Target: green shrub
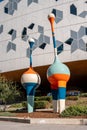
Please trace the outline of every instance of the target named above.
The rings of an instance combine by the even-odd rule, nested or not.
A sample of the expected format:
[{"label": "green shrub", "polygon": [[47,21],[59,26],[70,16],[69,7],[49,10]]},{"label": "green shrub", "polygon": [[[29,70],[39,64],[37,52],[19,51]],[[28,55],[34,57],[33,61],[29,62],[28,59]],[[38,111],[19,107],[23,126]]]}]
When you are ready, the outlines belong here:
[{"label": "green shrub", "polygon": [[22,103],[22,107],[27,108],[27,101],[23,101]]},{"label": "green shrub", "polygon": [[[49,103],[48,101],[34,101],[34,109],[43,109],[48,107]],[[27,101],[23,101],[25,102],[22,102],[22,106],[25,108],[27,108]]]},{"label": "green shrub", "polygon": [[79,98],[79,96],[69,96],[65,99],[70,100],[78,100]]},{"label": "green shrub", "polygon": [[51,102],[52,100],[52,96],[41,96],[39,97],[35,97],[35,101],[47,101]]},{"label": "green shrub", "polygon": [[62,117],[66,117],[79,116],[85,116],[83,115],[87,116],[87,106],[70,106],[70,107],[63,111],[60,116]]},{"label": "green shrub", "polygon": [[13,104],[9,107],[12,108],[14,107],[15,108],[21,108],[22,106],[22,104],[20,103],[14,103],[16,104]]},{"label": "green shrub", "polygon": [[82,93],[81,92],[80,97],[87,97],[87,93]]},{"label": "green shrub", "polygon": [[47,108],[47,107],[49,103],[48,101],[35,101],[34,104],[34,108],[37,109],[42,109]]}]

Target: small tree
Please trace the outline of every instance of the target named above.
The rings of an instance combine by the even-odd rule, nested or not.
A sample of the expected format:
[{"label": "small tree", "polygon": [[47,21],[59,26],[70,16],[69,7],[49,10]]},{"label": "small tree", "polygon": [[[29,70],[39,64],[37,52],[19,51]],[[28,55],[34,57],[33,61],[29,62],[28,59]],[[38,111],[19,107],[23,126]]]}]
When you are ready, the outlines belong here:
[{"label": "small tree", "polygon": [[16,97],[20,95],[20,93],[17,89],[17,87],[16,83],[12,82],[14,81],[8,80],[3,76],[0,76],[0,98],[3,102],[4,103],[4,107],[3,111],[7,110],[6,109],[6,106],[8,102],[13,102],[14,101]]}]

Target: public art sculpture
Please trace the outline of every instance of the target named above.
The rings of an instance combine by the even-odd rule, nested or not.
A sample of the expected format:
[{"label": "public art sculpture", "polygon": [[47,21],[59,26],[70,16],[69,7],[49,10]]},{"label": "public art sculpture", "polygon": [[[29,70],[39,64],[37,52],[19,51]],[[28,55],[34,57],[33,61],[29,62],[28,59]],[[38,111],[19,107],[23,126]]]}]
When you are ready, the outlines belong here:
[{"label": "public art sculpture", "polygon": [[23,74],[21,78],[21,82],[24,88],[26,89],[27,99],[28,113],[29,113],[33,112],[34,106],[34,100],[35,92],[36,88],[38,88],[41,82],[41,80],[39,74],[37,72],[36,73],[32,67],[32,49],[34,42],[35,44],[34,39],[31,38],[29,41],[30,49],[30,68],[25,72]]},{"label": "public art sculpture", "polygon": [[51,85],[52,94],[53,102],[53,110],[54,112],[58,112],[61,113],[64,109],[65,111],[65,106],[66,90],[66,85],[70,77],[70,73],[69,69],[65,64],[61,63],[59,59],[58,58],[57,53],[56,42],[55,38],[54,25],[55,17],[53,13],[52,12],[49,16],[48,14],[48,18],[49,20],[51,25],[52,35],[54,50],[54,61],[52,65],[48,68],[47,73],[47,78]]}]

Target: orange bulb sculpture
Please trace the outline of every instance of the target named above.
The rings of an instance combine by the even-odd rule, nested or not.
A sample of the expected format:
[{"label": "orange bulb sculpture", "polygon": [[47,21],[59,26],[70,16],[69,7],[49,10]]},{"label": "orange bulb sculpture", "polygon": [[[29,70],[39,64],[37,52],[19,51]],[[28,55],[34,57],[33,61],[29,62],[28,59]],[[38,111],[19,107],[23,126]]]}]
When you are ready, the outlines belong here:
[{"label": "orange bulb sculpture", "polygon": [[34,97],[36,88],[39,87],[39,86],[41,82],[41,80],[39,74],[36,72],[34,70],[32,66],[32,49],[34,42],[35,44],[34,39],[30,38],[32,39],[29,39],[30,51],[30,67],[26,72],[25,71],[21,77],[21,82],[26,91],[27,99],[28,113],[29,113],[33,112],[34,108]]},{"label": "orange bulb sculpture", "polygon": [[65,106],[66,90],[66,85],[70,77],[70,71],[68,67],[64,64],[60,62],[59,58],[58,60],[57,52],[56,43],[54,29],[54,24],[55,18],[54,14],[50,13],[52,14],[48,15],[48,19],[49,19],[51,25],[52,37],[53,41],[54,53],[54,61],[52,65],[48,68],[47,73],[47,78],[51,85],[52,96],[53,100],[53,110],[54,112],[58,112],[61,113],[64,109],[65,111]]}]

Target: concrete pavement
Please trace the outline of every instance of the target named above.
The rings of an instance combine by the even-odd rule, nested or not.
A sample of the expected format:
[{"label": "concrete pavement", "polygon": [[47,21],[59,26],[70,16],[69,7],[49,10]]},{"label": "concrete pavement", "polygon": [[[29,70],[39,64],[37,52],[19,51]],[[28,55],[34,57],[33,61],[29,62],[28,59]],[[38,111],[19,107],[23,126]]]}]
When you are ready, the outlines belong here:
[{"label": "concrete pavement", "polygon": [[87,125],[65,125],[51,124],[30,124],[26,123],[28,124],[24,123],[18,123],[14,122],[0,121],[0,130],[55,130],[53,129],[58,130],[87,130]]}]

